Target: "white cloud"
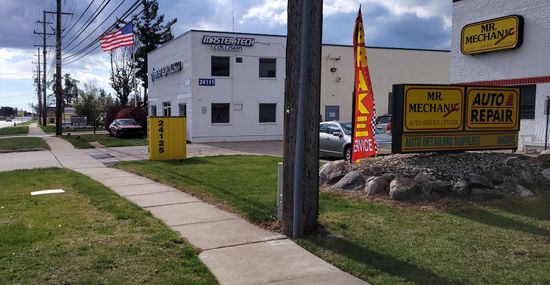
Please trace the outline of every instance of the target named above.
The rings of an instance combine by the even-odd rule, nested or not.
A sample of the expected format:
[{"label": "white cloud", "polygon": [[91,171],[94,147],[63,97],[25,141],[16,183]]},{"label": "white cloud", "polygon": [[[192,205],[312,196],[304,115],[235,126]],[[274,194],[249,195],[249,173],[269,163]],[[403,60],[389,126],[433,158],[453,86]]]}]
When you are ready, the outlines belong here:
[{"label": "white cloud", "polygon": [[[363,10],[368,9],[368,5],[374,3],[386,7],[392,15],[397,16],[405,14],[413,14],[417,17],[427,19],[437,17],[443,18],[445,25],[445,29],[449,30],[451,26],[450,4],[440,0],[415,0],[369,0],[368,2],[365,0],[325,0],[323,8],[323,14],[325,17],[334,15],[352,13],[358,10],[359,5],[363,5]],[[286,25],[287,21],[287,0],[264,0],[263,2],[247,10],[239,23],[243,24],[250,21],[260,21],[265,23],[272,27],[278,25]]]},{"label": "white cloud", "polygon": [[3,66],[0,69],[0,79],[32,79],[32,70],[37,68],[32,65],[33,55],[37,52],[30,50],[26,50],[10,48],[0,48],[0,66]]}]

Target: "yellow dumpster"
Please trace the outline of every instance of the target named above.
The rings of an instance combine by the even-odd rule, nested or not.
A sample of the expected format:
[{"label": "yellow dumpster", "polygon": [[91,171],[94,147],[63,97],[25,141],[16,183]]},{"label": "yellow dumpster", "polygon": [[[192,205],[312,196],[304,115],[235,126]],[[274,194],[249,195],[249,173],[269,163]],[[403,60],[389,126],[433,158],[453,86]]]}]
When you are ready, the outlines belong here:
[{"label": "yellow dumpster", "polygon": [[149,117],[147,121],[148,156],[149,160],[169,160],[186,159],[186,117]]}]

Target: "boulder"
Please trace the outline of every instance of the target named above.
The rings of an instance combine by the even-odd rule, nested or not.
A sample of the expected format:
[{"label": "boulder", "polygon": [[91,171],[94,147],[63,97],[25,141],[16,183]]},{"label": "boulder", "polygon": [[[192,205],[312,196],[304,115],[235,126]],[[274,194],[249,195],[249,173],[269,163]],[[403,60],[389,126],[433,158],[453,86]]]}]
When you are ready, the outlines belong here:
[{"label": "boulder", "polygon": [[365,169],[364,168],[363,175],[366,177],[374,176],[378,176],[384,173],[384,169],[382,167],[376,166],[372,166]]},{"label": "boulder", "polygon": [[531,169],[529,168],[527,168],[521,171],[519,176],[520,182],[523,185],[528,187],[532,185],[534,182],[534,176]]},{"label": "boulder", "polygon": [[488,179],[482,176],[475,174],[470,174],[468,178],[470,188],[487,188],[492,189],[494,186]]},{"label": "boulder", "polygon": [[463,181],[459,181],[453,185],[452,191],[456,196],[460,197],[465,198],[469,196],[469,186],[467,182]]},{"label": "boulder", "polygon": [[504,197],[504,194],[499,191],[494,189],[482,188],[477,188],[475,187],[470,190],[470,199],[480,201],[490,199],[500,198]]},{"label": "boulder", "polygon": [[433,183],[432,187],[432,191],[435,192],[443,194],[446,193],[450,192],[452,189],[452,185],[448,183],[444,182],[436,181],[438,182]]},{"label": "boulder", "polygon": [[431,178],[425,174],[421,172],[418,172],[416,176],[414,177],[414,181],[418,184],[431,184],[432,182]]},{"label": "boulder", "polygon": [[333,187],[336,188],[348,191],[357,191],[361,189],[365,186],[365,180],[361,174],[357,171],[353,171],[345,175],[341,180],[336,183]]},{"label": "boulder", "polygon": [[494,184],[501,184],[505,181],[503,173],[496,169],[492,169],[494,170],[489,170],[483,173],[483,176],[489,180]]},{"label": "boulder", "polygon": [[320,168],[319,173],[319,184],[326,184],[331,185],[337,182],[349,172],[350,166],[349,162],[342,160],[338,160],[340,161],[329,162],[325,164]]},{"label": "boulder", "polygon": [[387,182],[391,182],[397,175],[393,173],[386,173],[382,176],[385,178],[386,178]]},{"label": "boulder", "polygon": [[378,176],[380,177],[372,177],[367,180],[364,190],[367,194],[368,196],[384,194],[385,195],[389,192],[389,188],[390,184],[387,179],[383,176]]},{"label": "boulder", "polygon": [[417,191],[417,186],[413,179],[402,177],[396,177],[391,181],[389,195],[391,199],[403,201],[404,200],[410,200],[414,199]]},{"label": "boulder", "polygon": [[546,178],[546,179],[550,181],[550,168],[547,168],[542,171],[542,176]]},{"label": "boulder", "polygon": [[539,160],[542,164],[542,165],[546,167],[550,167],[550,149],[542,152],[537,156],[537,160]]},{"label": "boulder", "polygon": [[530,197],[535,195],[532,191],[518,184],[516,190],[520,197],[525,198]]}]

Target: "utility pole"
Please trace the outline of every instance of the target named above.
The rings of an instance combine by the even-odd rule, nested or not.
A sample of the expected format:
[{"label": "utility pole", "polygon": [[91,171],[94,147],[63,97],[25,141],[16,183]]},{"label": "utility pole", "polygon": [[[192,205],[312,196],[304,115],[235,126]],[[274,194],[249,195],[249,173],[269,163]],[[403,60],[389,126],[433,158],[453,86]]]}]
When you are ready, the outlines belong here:
[{"label": "utility pole", "polygon": [[[40,35],[43,41],[42,48],[43,55],[42,84],[43,89],[42,100],[42,108],[41,112],[42,114],[42,118],[38,120],[41,121],[44,126],[47,125],[47,81],[47,75],[46,64],[47,62],[46,57],[47,53],[46,48],[49,47],[53,47],[53,45],[47,45],[46,42],[48,37],[56,34],[52,33],[46,33],[46,25],[54,23],[46,21],[46,16],[47,12],[43,10],[43,21],[36,21],[43,25],[43,32],[38,32],[34,31],[34,33]],[[39,44],[34,46],[40,46]]]},{"label": "utility pole", "polygon": [[41,87],[42,89],[41,82],[41,75],[40,56],[40,48],[38,48],[38,54],[37,52],[38,62],[37,64],[38,68],[38,76],[36,80],[37,82],[37,88],[38,108],[38,120],[39,124],[41,124],[41,120],[40,119],[43,111],[41,97]]},{"label": "utility pole", "polygon": [[56,14],[56,30],[55,34],[56,38],[56,56],[55,54],[56,62],[56,72],[55,76],[56,78],[55,83],[56,105],[56,135],[58,136],[62,135],[62,99],[61,80],[62,76],[61,55],[61,50],[62,46],[61,35],[62,15],[70,15],[73,13],[66,13],[62,12],[62,8],[61,4],[62,0],[57,0],[57,8],[55,12],[44,11],[47,13]]},{"label": "utility pole", "polygon": [[283,209],[282,213],[283,233],[299,239],[304,233],[312,232],[317,229],[318,206],[319,140],[320,92],[321,62],[322,10],[323,1],[304,0],[288,1],[288,11],[286,63],[284,139],[283,188]]}]

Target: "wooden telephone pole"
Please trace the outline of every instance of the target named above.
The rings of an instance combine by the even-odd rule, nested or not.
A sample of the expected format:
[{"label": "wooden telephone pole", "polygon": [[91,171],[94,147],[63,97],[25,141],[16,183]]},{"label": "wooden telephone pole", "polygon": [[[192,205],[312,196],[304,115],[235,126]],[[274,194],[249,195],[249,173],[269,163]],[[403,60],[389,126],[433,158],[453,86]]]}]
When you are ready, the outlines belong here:
[{"label": "wooden telephone pole", "polygon": [[319,163],[319,136],[320,102],[321,54],[322,32],[322,11],[323,1],[307,0],[288,1],[288,14],[286,58],[285,107],[284,134],[283,199],[282,220],[284,233],[298,239],[303,234],[317,230],[319,183],[318,185]]}]

